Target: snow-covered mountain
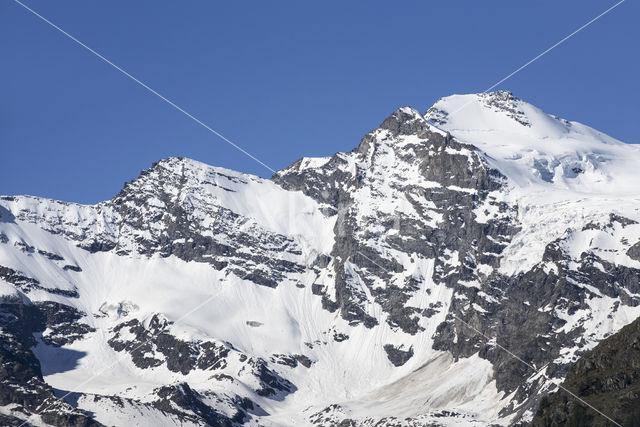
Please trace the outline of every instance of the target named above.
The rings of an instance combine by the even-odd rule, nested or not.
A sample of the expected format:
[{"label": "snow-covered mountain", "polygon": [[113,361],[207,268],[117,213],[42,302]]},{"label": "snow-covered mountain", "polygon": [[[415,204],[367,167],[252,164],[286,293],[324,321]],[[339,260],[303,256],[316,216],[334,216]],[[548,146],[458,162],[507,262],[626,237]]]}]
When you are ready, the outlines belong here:
[{"label": "snow-covered mountain", "polygon": [[195,425],[335,425],[511,424],[531,420],[540,398],[556,389],[577,357],[640,316],[640,159],[640,150],[578,123],[551,116],[507,92],[443,97],[423,115],[408,107],[398,109],[351,151],[324,158],[303,158],[267,180],[182,158],[169,158],[156,163],[109,200],[90,207],[29,196],[0,197],[0,322],[3,344],[0,353],[0,422],[20,424]]}]

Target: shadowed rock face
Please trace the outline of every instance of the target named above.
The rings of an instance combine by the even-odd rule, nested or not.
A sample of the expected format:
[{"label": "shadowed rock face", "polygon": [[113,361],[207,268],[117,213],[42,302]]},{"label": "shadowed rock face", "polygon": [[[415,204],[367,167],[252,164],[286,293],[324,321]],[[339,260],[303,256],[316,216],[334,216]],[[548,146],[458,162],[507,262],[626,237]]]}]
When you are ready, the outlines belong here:
[{"label": "shadowed rock face", "polygon": [[[91,419],[90,414],[58,400],[53,393],[53,389],[43,381],[40,364],[30,348],[38,343],[33,334],[44,331],[47,327],[60,328],[69,327],[79,316],[71,307],[58,305],[55,316],[51,316],[51,304],[35,305],[18,298],[0,300],[0,335],[2,342],[0,349],[0,406],[16,404],[21,406],[23,415],[38,414],[44,422],[53,425],[96,426],[102,425]],[[7,415],[4,419],[0,418],[4,425],[20,425],[24,423],[23,419]],[[54,344],[60,344],[60,340],[54,340]]]},{"label": "shadowed rock face", "polygon": [[640,242],[639,242],[635,244],[627,251],[627,255],[632,259],[640,261]]},{"label": "shadowed rock face", "polygon": [[[207,425],[217,427],[231,427],[244,420],[244,412],[239,412],[232,418],[227,417],[217,412],[202,402],[202,397],[198,393],[191,389],[187,383],[183,383],[175,386],[169,386],[158,389],[156,393],[161,399],[153,404],[157,408],[164,412],[175,414],[181,422],[192,422],[199,423],[204,421]],[[193,412],[194,416],[185,415],[184,411]]]},{"label": "shadowed rock face", "polygon": [[389,359],[394,366],[401,366],[405,364],[413,355],[413,349],[409,348],[408,350],[404,350],[396,348],[392,345],[388,344],[384,346],[385,353],[386,352]]},{"label": "shadowed rock face", "polygon": [[609,420],[589,407],[585,402],[599,410],[622,426],[633,426],[640,425],[640,318],[617,333],[601,342],[592,350],[584,354],[569,370],[562,386],[581,399],[581,401],[564,390],[560,390],[543,398],[533,421],[532,426],[567,425],[584,425],[605,426],[614,425]]}]

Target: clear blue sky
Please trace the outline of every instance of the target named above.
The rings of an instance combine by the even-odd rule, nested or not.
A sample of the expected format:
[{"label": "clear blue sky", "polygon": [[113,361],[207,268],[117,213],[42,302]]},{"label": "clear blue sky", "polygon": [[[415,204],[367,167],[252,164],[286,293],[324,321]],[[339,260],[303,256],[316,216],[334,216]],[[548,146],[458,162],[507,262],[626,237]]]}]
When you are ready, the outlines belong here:
[{"label": "clear blue sky", "polygon": [[[22,1],[214,128],[277,170],[304,156],[323,156],[355,148],[363,134],[374,128],[397,107],[408,105],[424,111],[442,95],[480,92],[615,3],[611,1],[450,1],[442,2],[252,1]],[[156,160],[170,156],[181,156],[267,177],[272,174],[9,0],[1,1],[0,10],[0,194],[29,194],[90,204],[113,197],[123,185]],[[639,3],[628,1],[500,86],[548,112],[587,124],[624,141],[637,143],[640,112]]]}]

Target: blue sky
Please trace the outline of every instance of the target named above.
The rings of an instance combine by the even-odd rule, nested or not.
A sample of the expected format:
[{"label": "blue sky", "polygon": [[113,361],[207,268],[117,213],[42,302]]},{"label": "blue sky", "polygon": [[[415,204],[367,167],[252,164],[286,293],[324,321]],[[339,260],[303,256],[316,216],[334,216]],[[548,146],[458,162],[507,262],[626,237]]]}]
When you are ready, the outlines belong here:
[{"label": "blue sky", "polygon": [[[196,1],[68,1],[22,0],[31,7],[277,170],[304,156],[322,156],[352,149],[366,132],[374,128],[397,107],[409,105],[423,111],[443,95],[480,92],[615,3],[611,1],[491,1],[404,2]],[[211,164],[269,177],[271,173],[9,0],[0,1],[0,194],[29,194],[90,204],[109,198],[154,161],[170,156],[185,156]],[[589,125],[627,142],[640,143],[636,122],[640,114],[639,3],[629,0],[500,86],[548,112]]]}]

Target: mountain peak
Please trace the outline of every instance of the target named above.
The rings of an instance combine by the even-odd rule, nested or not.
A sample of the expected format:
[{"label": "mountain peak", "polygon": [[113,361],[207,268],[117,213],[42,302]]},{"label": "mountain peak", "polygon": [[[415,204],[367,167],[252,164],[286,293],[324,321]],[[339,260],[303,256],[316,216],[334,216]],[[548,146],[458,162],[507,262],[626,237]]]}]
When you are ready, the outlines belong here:
[{"label": "mountain peak", "polygon": [[537,189],[544,193],[550,189],[549,184],[558,190],[572,190],[574,194],[585,193],[609,194],[613,187],[617,193],[636,194],[628,183],[637,181],[637,174],[633,165],[640,161],[640,150],[633,146],[619,141],[580,123],[569,121],[547,113],[507,91],[450,96],[439,99],[424,115],[426,122],[448,132],[458,140],[475,146],[485,154],[488,162],[507,176],[520,188]]},{"label": "mountain peak", "polygon": [[476,118],[478,120],[472,120],[473,124],[485,123],[488,118],[492,119],[486,123],[493,125],[497,118],[507,118],[521,126],[530,127],[531,123],[522,107],[525,106],[534,107],[518,98],[510,91],[496,91],[484,93],[457,95],[453,95],[439,99],[424,115],[425,119],[431,123],[437,125],[450,124],[455,117],[456,122],[466,121]]},{"label": "mountain peak", "polygon": [[161,159],[153,163],[149,170],[165,169],[173,171],[178,172],[178,173],[185,168],[188,169],[208,169],[214,167],[202,162],[185,157],[179,156],[174,156]]},{"label": "mountain peak", "polygon": [[416,110],[410,107],[402,107],[395,110],[388,118],[384,120],[380,126],[380,128],[390,131],[392,135],[408,135],[417,133],[430,127],[423,116]]},{"label": "mountain peak", "polygon": [[216,183],[221,179],[226,182],[262,181],[261,178],[221,167],[211,165],[185,157],[167,157],[153,163],[150,168],[143,170],[140,174],[140,176],[127,184],[128,185],[135,183],[142,184],[147,183],[156,189],[179,181],[188,182],[192,186],[199,186],[197,185]]}]

